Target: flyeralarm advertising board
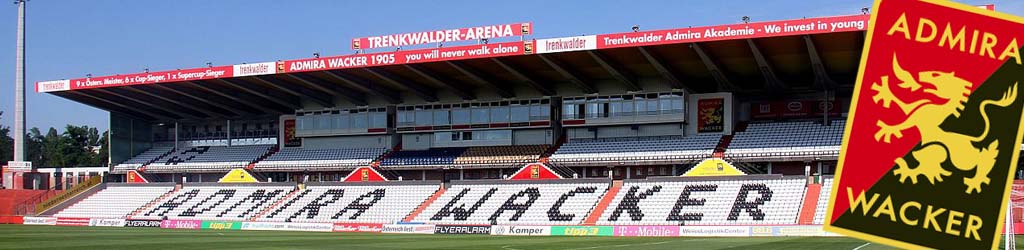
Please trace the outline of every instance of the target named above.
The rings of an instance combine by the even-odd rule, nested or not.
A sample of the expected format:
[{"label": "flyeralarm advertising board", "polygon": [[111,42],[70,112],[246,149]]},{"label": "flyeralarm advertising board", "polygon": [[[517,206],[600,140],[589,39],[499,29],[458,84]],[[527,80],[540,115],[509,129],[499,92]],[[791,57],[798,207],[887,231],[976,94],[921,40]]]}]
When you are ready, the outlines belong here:
[{"label": "flyeralarm advertising board", "polygon": [[1019,156],[1024,106],[1019,84],[1024,81],[1024,69],[1019,52],[1024,33],[1024,18],[946,1],[879,0],[875,2],[852,101],[825,227],[829,231],[903,248],[994,249],[999,241],[1011,184]]}]

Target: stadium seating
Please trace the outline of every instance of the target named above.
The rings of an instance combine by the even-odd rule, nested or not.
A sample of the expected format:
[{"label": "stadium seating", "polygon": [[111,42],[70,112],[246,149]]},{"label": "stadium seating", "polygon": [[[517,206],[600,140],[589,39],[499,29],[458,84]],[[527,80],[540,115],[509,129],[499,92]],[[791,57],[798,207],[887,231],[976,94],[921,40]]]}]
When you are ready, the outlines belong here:
[{"label": "stadium seating", "polygon": [[183,171],[192,172],[222,172],[234,168],[245,167],[272,149],[274,145],[242,145],[240,146],[202,146],[185,149],[181,149],[147,166],[145,171],[156,172],[179,172]]},{"label": "stadium seating", "polygon": [[450,166],[455,164],[455,159],[459,157],[465,150],[465,148],[432,148],[434,149],[422,150],[407,150],[396,151],[392,153],[381,162],[381,166],[393,166],[397,167],[406,166]]},{"label": "stadium seating", "polygon": [[833,178],[830,177],[826,178],[823,177],[822,183],[822,187],[820,193],[813,222],[813,224],[819,225],[824,223],[825,215],[826,215],[830,199],[830,194],[833,184]]},{"label": "stadium seating", "polygon": [[751,123],[745,132],[736,133],[725,153],[727,157],[732,159],[743,158],[754,159],[796,157],[803,156],[811,157],[818,156],[826,156],[837,157],[839,152],[845,125],[845,120],[834,120],[829,127],[822,124],[808,121],[800,122],[771,122]]},{"label": "stadium seating", "polygon": [[363,166],[367,166],[374,160],[386,152],[386,149],[380,148],[329,149],[282,148],[280,151],[261,161],[255,165],[255,169],[260,170],[312,170],[330,168],[351,168]]},{"label": "stadium seating", "polygon": [[163,146],[161,147],[153,147],[114,167],[114,171],[122,171],[133,170],[137,169],[147,163],[154,160],[158,160],[158,158],[167,154],[174,149],[173,147],[167,146]]},{"label": "stadium seating", "polygon": [[110,186],[102,190],[55,214],[55,216],[60,217],[93,218],[124,218],[137,209],[145,205],[159,197],[169,192],[175,188],[171,185],[157,186],[149,186],[128,185],[124,186]]},{"label": "stadium seating", "polygon": [[438,182],[405,182],[400,184],[390,185],[370,185],[354,184],[350,185],[332,184],[307,186],[305,190],[300,191],[265,215],[257,220],[275,222],[352,222],[375,223],[397,223],[441,187]]},{"label": "stadium seating", "polygon": [[413,222],[422,222],[432,224],[490,224],[513,225],[572,225],[581,223],[608,189],[610,182],[606,180],[563,180],[559,181],[521,181],[517,182],[499,181],[472,181],[456,182],[440,197],[415,218]]},{"label": "stadium seating", "polygon": [[669,136],[647,137],[587,139],[575,139],[564,144],[549,158],[552,162],[564,165],[589,165],[607,163],[630,162],[634,163],[645,162],[661,162],[702,159],[710,157],[720,138],[720,135],[697,135],[695,136]]},{"label": "stadium seating", "polygon": [[550,145],[526,145],[524,146],[502,146],[480,147],[473,147],[469,148],[460,156],[454,160],[454,165],[484,165],[513,166],[518,167],[530,163],[536,162],[547,149]]},{"label": "stadium seating", "polygon": [[784,178],[779,175],[769,177],[751,177],[754,179],[702,178],[667,178],[626,182],[601,217],[597,224],[612,225],[770,225],[795,224],[797,219],[805,187],[805,181],[802,177]]},{"label": "stadium seating", "polygon": [[132,218],[139,219],[158,219],[165,218],[172,219],[193,219],[241,221],[255,216],[264,209],[283,197],[294,189],[294,185],[280,184],[278,185],[241,186],[196,186],[182,188],[146,210]]}]

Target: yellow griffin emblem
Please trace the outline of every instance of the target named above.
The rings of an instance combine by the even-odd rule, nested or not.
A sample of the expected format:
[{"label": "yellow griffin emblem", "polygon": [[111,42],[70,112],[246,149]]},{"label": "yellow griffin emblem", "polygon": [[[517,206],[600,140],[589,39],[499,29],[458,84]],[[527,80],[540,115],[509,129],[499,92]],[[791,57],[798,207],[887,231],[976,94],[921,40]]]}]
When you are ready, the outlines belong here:
[{"label": "yellow griffin emblem", "polygon": [[[959,118],[970,93],[971,82],[954,76],[954,72],[924,71],[917,74],[920,81],[929,85],[924,87],[923,92],[945,100],[943,103],[925,99],[907,102],[896,97],[891,91],[889,83],[889,76],[881,76],[881,83],[872,83],[871,90],[877,92],[873,97],[874,102],[888,109],[893,103],[907,116],[904,121],[891,125],[880,120],[876,124],[879,130],[874,136],[875,141],[890,143],[892,135],[899,139],[903,136],[902,131],[916,128],[921,136],[920,148],[910,152],[919,163],[915,168],[911,168],[903,157],[893,159],[898,166],[892,173],[900,178],[901,183],[909,179],[916,185],[918,176],[924,175],[932,184],[943,181],[943,176],[950,176],[951,172],[944,169],[941,164],[948,160],[958,169],[962,171],[976,170],[974,177],[965,177],[966,193],[981,192],[981,184],[987,184],[991,181],[988,175],[992,169],[999,151],[997,139],[985,147],[978,148],[973,145],[985,139],[990,131],[989,118],[985,110],[987,106],[1006,107],[1014,103],[1017,97],[1017,83],[1011,86],[999,100],[983,100],[978,108],[985,125],[980,135],[972,136],[943,130],[939,125],[950,115]],[[902,69],[894,54],[892,66],[895,75],[901,82],[896,86],[915,92],[923,88],[911,73]]]}]

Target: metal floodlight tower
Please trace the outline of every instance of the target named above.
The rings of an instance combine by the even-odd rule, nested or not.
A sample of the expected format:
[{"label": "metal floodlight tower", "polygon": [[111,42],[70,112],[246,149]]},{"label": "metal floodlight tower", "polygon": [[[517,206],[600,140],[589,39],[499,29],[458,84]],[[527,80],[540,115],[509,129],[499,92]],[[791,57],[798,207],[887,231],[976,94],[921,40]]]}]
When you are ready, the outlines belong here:
[{"label": "metal floodlight tower", "polygon": [[24,149],[25,131],[25,91],[24,87],[25,83],[25,14],[27,0],[14,0],[14,3],[18,5],[18,18],[16,54],[15,95],[15,104],[14,147],[13,161],[25,161]]}]

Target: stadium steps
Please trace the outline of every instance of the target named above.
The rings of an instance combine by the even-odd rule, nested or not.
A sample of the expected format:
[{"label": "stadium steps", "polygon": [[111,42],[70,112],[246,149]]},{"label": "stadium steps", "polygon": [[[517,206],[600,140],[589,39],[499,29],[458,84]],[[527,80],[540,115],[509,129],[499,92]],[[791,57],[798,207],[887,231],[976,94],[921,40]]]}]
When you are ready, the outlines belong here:
[{"label": "stadium steps", "polygon": [[174,189],[171,190],[149,202],[145,205],[131,212],[127,217],[127,219],[130,219],[138,214],[148,210],[155,205],[160,203],[164,200],[170,197],[180,189],[180,185],[176,185]]},{"label": "stadium steps", "polygon": [[733,135],[723,135],[720,139],[718,144],[716,146],[713,155],[714,158],[719,158],[719,159],[723,158],[724,154],[726,151],[733,137]]},{"label": "stadium steps", "polygon": [[35,214],[46,214],[50,212],[56,213],[52,210],[60,210],[67,206],[62,204],[69,202],[76,202],[82,198],[80,197],[86,197],[98,191],[96,188],[103,184],[101,176],[93,176],[87,180],[79,183],[66,190],[61,194],[53,196],[38,204],[35,208]]},{"label": "stadium steps", "polygon": [[412,221],[436,200],[442,196],[446,190],[443,183],[436,192],[429,197],[401,221],[406,222],[410,222]]},{"label": "stadium steps", "polygon": [[154,163],[175,152],[175,148],[171,148],[170,150],[164,153],[157,157],[150,160],[143,164],[142,163],[142,167],[139,169],[144,169],[146,165],[147,166]]},{"label": "stadium steps", "polygon": [[[247,221],[255,221],[278,207],[283,203],[304,189],[297,186],[293,190],[283,197],[279,199],[272,204],[261,211],[254,216],[249,218]],[[302,183],[300,186],[304,186]]]},{"label": "stadium steps", "polygon": [[597,221],[601,218],[601,216],[614,199],[621,188],[623,184],[623,180],[615,180],[611,186],[601,199],[595,206],[590,213],[583,222],[583,225],[595,225]]},{"label": "stadium steps", "polygon": [[820,193],[822,186],[821,184],[809,184],[806,189],[806,190],[798,219],[798,224],[803,225],[808,225],[813,223],[815,216],[818,201],[820,198]]},{"label": "stadium steps", "polygon": [[275,146],[254,160],[250,162],[246,165],[245,169],[248,170],[253,170],[256,164],[268,158],[279,151],[279,148]]}]

